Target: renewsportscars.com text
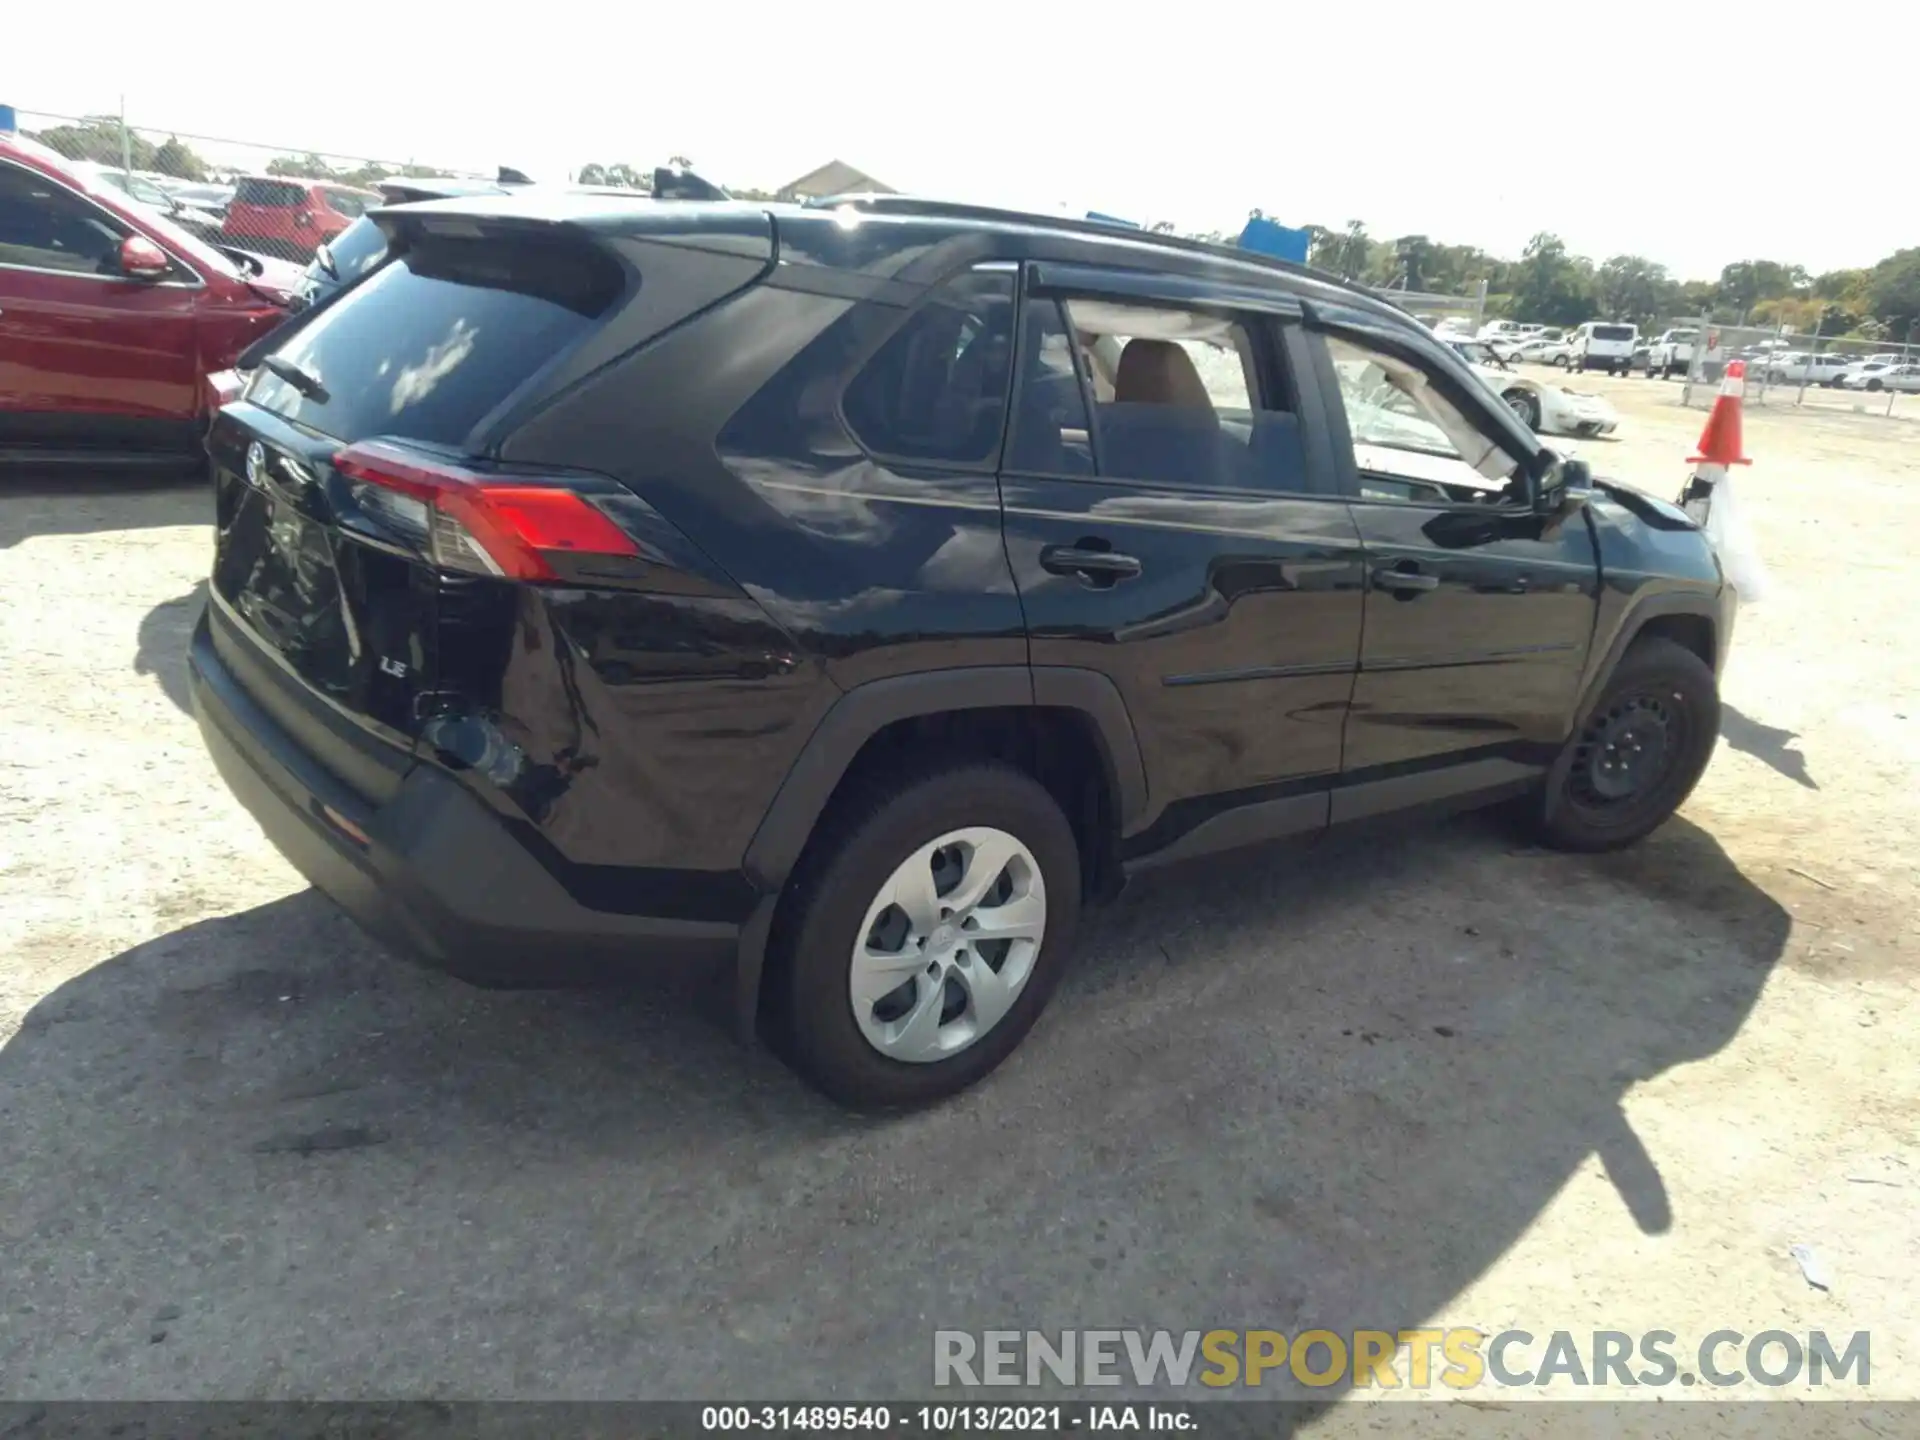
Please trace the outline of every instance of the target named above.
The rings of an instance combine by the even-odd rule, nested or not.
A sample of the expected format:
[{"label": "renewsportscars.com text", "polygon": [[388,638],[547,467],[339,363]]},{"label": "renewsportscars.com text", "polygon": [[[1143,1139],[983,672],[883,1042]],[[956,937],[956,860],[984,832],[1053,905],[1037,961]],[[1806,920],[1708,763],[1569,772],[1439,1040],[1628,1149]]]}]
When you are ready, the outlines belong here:
[{"label": "renewsportscars.com text", "polygon": [[1670,1331],[1531,1332],[1430,1329],[1278,1332],[1269,1330],[1154,1331],[1126,1330],[934,1332],[935,1386],[1119,1386],[1428,1389],[1604,1387],[1869,1386],[1871,1334],[1861,1330],[1837,1339],[1820,1332],[1717,1330],[1690,1344]]}]

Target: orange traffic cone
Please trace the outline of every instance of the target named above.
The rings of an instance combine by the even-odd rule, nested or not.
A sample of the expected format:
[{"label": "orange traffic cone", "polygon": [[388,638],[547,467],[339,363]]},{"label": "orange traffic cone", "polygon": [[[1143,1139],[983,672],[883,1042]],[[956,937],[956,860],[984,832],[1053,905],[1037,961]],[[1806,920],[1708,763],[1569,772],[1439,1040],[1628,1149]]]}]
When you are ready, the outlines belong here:
[{"label": "orange traffic cone", "polygon": [[1698,442],[1698,453],[1688,459],[1689,464],[1719,466],[1751,464],[1743,454],[1742,413],[1745,379],[1745,361],[1735,360],[1727,364],[1722,385]]},{"label": "orange traffic cone", "polygon": [[1770,588],[1768,573],[1735,498],[1728,466],[1751,464],[1743,452],[1742,421],[1745,363],[1737,360],[1728,364],[1723,384],[1689,465],[1696,467],[1681,497],[1682,506],[1702,529],[1719,559],[1723,574],[1743,605],[1758,601]]}]

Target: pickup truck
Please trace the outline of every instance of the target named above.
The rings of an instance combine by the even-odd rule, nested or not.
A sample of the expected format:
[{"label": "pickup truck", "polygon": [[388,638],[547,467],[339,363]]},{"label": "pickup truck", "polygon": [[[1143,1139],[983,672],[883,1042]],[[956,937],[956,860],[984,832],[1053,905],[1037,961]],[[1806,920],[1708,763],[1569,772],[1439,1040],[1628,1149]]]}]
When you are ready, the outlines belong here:
[{"label": "pickup truck", "polygon": [[1659,336],[1649,348],[1646,361],[1646,373],[1649,379],[1659,374],[1663,379],[1686,375],[1690,369],[1697,331],[1690,329],[1670,329]]}]

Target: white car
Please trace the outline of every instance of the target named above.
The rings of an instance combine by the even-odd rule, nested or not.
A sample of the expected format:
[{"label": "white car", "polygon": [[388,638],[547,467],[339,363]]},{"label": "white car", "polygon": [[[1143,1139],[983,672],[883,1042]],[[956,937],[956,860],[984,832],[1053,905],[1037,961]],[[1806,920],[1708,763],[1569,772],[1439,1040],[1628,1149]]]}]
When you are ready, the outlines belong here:
[{"label": "white car", "polygon": [[1767,379],[1773,384],[1817,384],[1829,386],[1837,385],[1841,377],[1852,365],[1851,357],[1831,353],[1809,354],[1798,352],[1777,352],[1766,364]]},{"label": "white car", "polygon": [[1484,342],[1499,340],[1517,342],[1531,335],[1539,333],[1543,327],[1537,324],[1524,324],[1510,320],[1493,320],[1483,324],[1475,337]]},{"label": "white car", "polygon": [[1570,370],[1572,362],[1572,343],[1570,339],[1562,337],[1555,339],[1537,339],[1522,347],[1521,359],[1531,362]]},{"label": "white car", "polygon": [[1449,339],[1448,343],[1528,428],[1538,433],[1590,436],[1611,434],[1617,428],[1617,414],[1606,398],[1533,379],[1510,368],[1487,343]]},{"label": "white car", "polygon": [[1851,368],[1839,382],[1846,388],[1875,392],[1887,390],[1907,392],[1920,392],[1920,363],[1909,362],[1897,364],[1871,363]]}]

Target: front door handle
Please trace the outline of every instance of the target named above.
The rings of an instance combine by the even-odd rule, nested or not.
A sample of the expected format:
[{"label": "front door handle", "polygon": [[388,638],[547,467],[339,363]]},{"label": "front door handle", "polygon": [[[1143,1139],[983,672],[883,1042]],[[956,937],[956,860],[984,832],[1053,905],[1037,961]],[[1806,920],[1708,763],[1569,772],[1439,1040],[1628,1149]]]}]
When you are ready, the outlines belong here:
[{"label": "front door handle", "polygon": [[1405,596],[1432,591],[1438,588],[1440,582],[1437,576],[1410,569],[1398,569],[1390,567],[1377,567],[1372,572],[1372,582],[1376,588]]},{"label": "front door handle", "polygon": [[1047,546],[1040,552],[1040,564],[1048,573],[1064,576],[1073,575],[1095,585],[1110,585],[1120,580],[1139,576],[1143,567],[1136,557],[1081,545],[1071,546]]}]

